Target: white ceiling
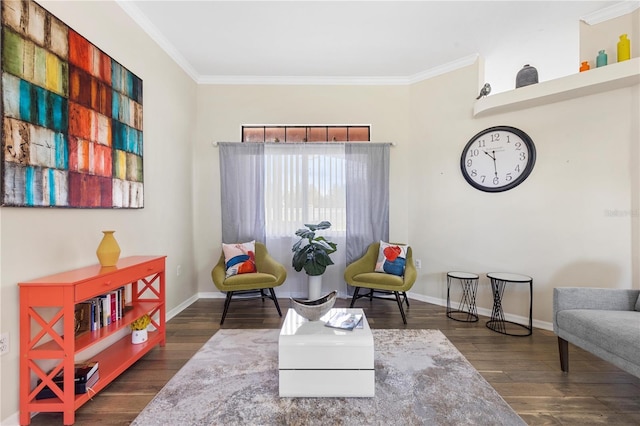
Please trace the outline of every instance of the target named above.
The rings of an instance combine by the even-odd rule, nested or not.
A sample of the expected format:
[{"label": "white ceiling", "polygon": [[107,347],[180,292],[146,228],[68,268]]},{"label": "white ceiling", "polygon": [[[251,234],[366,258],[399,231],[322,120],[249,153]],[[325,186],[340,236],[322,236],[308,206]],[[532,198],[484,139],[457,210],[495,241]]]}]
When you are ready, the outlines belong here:
[{"label": "white ceiling", "polygon": [[551,51],[578,40],[579,20],[586,16],[596,16],[604,11],[639,2],[583,1],[243,1],[144,1],[118,0],[119,4],[198,82],[208,82],[259,79],[291,80],[316,78],[333,79],[340,78],[396,81],[400,82],[477,57],[494,58],[522,48],[541,39],[553,43],[544,47]]}]

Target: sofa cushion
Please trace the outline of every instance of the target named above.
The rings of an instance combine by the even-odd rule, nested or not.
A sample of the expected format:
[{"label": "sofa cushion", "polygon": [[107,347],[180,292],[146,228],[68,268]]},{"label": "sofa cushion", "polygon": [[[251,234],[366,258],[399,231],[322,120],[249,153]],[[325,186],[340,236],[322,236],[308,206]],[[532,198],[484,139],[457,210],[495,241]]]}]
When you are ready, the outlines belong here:
[{"label": "sofa cushion", "polygon": [[223,250],[225,259],[226,277],[230,277],[234,275],[248,273],[253,273],[257,271],[255,261],[255,240],[246,243],[226,244],[223,243]]},{"label": "sofa cushion", "polygon": [[403,277],[406,263],[407,251],[408,246],[400,244],[391,244],[380,240],[380,245],[378,257],[375,268],[375,272],[381,272]]},{"label": "sofa cushion", "polygon": [[560,330],[566,330],[573,335],[601,349],[616,355],[633,364],[638,364],[638,349],[640,345],[640,312],[634,311],[620,311],[585,309],[560,310],[557,314],[557,324]]}]

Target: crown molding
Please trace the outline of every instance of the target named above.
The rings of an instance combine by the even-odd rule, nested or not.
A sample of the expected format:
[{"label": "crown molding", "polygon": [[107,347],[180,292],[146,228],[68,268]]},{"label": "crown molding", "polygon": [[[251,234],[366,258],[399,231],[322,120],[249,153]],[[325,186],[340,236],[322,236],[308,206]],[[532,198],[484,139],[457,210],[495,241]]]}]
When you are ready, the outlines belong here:
[{"label": "crown molding", "polygon": [[148,19],[133,2],[125,0],[114,0],[155,42],[196,82],[199,80],[199,75],[191,65],[167,39],[162,34]]},{"label": "crown molding", "polygon": [[413,84],[425,80],[450,72],[472,65],[479,59],[480,55],[476,53],[456,60],[430,69],[420,73],[415,74],[407,78],[407,84]]},{"label": "crown molding", "polygon": [[579,19],[589,25],[594,25],[631,13],[640,7],[640,1],[622,1],[622,2],[611,5],[600,10],[584,16]]},{"label": "crown molding", "polygon": [[328,77],[320,76],[213,76],[204,76],[197,80],[198,84],[221,85],[405,85],[409,82],[406,77],[401,77],[345,76]]},{"label": "crown molding", "polygon": [[298,76],[202,76],[197,81],[198,84],[216,85],[357,85],[375,85],[379,86],[384,85],[409,85],[471,65],[479,59],[479,54],[473,54],[423,72],[418,73],[410,76],[388,77],[360,76],[346,77]]}]

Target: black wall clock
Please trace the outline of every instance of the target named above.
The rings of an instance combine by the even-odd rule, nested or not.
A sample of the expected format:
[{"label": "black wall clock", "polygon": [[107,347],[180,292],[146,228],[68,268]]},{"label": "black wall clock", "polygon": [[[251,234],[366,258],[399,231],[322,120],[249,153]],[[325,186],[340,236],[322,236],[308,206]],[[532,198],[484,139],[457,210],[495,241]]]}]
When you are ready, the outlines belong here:
[{"label": "black wall clock", "polygon": [[463,176],[468,183],[479,190],[487,192],[500,192],[510,190],[524,181],[530,174],[534,166],[536,158],[535,146],[531,138],[522,130],[508,126],[495,126],[481,131],[470,139],[464,148],[461,156],[460,165]]}]

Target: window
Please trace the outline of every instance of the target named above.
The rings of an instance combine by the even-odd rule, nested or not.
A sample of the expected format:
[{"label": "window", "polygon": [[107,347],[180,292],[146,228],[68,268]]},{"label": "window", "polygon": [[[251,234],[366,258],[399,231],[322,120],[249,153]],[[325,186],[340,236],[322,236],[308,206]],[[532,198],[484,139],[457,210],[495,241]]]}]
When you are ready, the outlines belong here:
[{"label": "window", "polygon": [[277,125],[275,126],[242,126],[242,142],[282,142],[286,143],[305,142],[325,142],[329,141],[342,142],[370,142],[370,126],[337,125],[327,126],[295,126]]}]

